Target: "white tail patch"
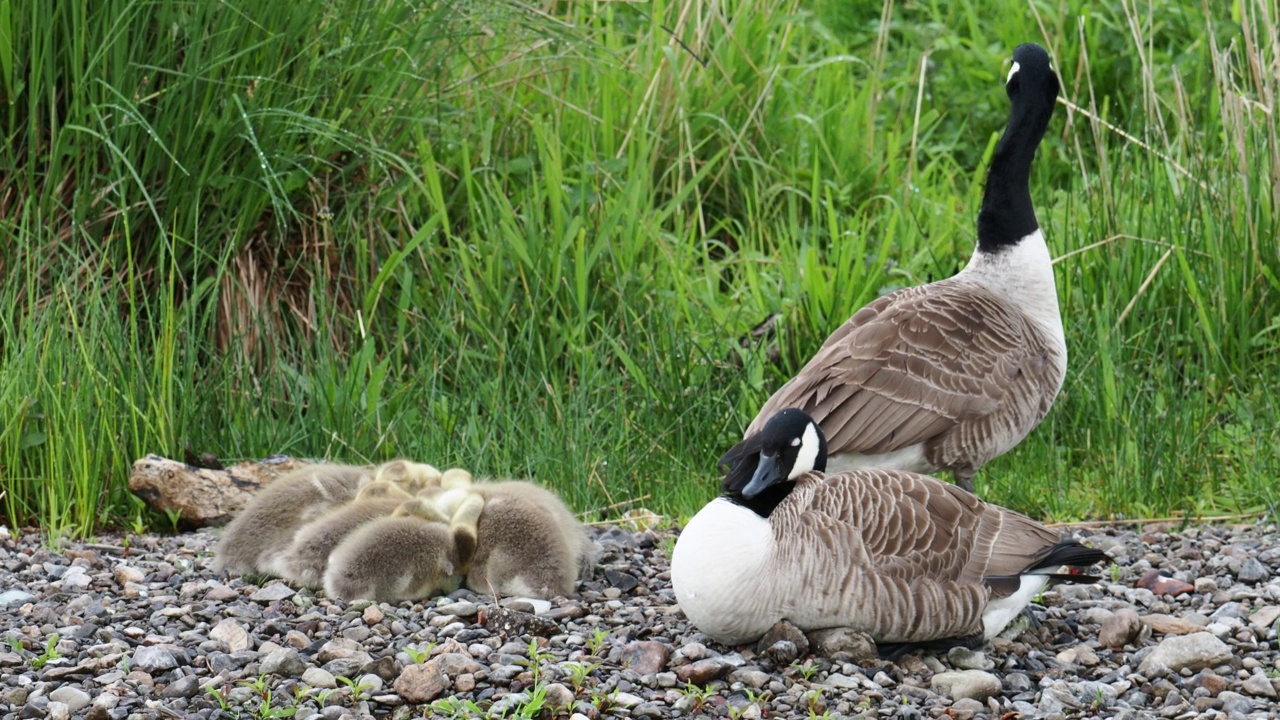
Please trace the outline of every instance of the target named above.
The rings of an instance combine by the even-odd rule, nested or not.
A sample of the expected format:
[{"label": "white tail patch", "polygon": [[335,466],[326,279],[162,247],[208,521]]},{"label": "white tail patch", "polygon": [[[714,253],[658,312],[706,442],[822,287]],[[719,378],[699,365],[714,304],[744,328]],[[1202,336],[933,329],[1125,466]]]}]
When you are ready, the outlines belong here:
[{"label": "white tail patch", "polygon": [[1043,575],[1025,574],[1021,576],[1019,589],[1011,595],[991,602],[984,609],[982,617],[984,632],[984,639],[989,640],[1001,632],[1035,597],[1048,584],[1048,577]]}]

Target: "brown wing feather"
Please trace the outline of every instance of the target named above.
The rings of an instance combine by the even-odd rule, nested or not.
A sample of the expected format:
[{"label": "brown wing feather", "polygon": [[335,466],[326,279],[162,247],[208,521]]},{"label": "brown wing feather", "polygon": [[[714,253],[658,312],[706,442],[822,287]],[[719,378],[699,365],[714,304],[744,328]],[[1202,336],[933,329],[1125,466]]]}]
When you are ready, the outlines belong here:
[{"label": "brown wing feather", "polygon": [[[769,518],[777,544],[776,568],[788,578],[787,586],[804,588],[804,606],[810,613],[809,622],[828,622],[865,628],[884,641],[968,635],[981,630],[981,614],[990,598],[1004,593],[983,581],[987,575],[1017,575],[1039,550],[1059,542],[1058,534],[1018,514],[982,502],[960,488],[920,475],[893,471],[865,470],[803,477]],[[848,573],[832,572],[832,558],[840,558]]]},{"label": "brown wing feather", "polygon": [[[985,503],[957,487],[918,474],[864,469],[855,473],[838,473],[801,481],[793,492],[801,495],[781,506],[770,519],[779,538],[803,532],[820,532],[823,544],[832,543],[855,550],[860,564],[886,575],[963,583],[980,583],[985,575],[1008,575],[1021,573],[1034,553],[1061,540],[1057,533],[1018,513]],[[794,507],[800,512],[787,514],[785,509]]]},{"label": "brown wing feather", "polygon": [[926,442],[928,460],[943,469],[973,458],[978,466],[1001,451],[981,446],[1000,433],[1021,436],[1043,417],[1056,394],[1061,379],[1050,376],[1047,345],[1038,329],[997,297],[980,288],[944,281],[930,285],[903,289],[867,305],[836,331],[803,369],[767,401],[746,432],[757,433],[769,417],[785,407],[798,407],[814,418],[827,434],[829,454],[880,454]]}]

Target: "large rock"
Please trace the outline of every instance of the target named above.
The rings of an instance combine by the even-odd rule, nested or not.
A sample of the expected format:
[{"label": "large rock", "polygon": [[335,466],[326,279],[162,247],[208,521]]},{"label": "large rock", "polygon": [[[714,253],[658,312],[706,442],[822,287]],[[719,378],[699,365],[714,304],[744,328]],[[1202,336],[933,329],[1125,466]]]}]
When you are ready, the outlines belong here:
[{"label": "large rock", "polygon": [[1153,649],[1142,662],[1138,672],[1149,678],[1162,673],[1176,674],[1186,667],[1194,671],[1231,663],[1233,656],[1231,648],[1209,632],[1199,632],[1186,635],[1168,637]]},{"label": "large rock", "polygon": [[225,469],[216,470],[197,467],[155,455],[148,455],[134,463],[129,480],[129,488],[152,508],[165,512],[178,512],[178,521],[189,528],[225,524],[246,506],[255,493],[279,475],[310,463],[286,456],[275,456],[258,461],[246,461]]}]

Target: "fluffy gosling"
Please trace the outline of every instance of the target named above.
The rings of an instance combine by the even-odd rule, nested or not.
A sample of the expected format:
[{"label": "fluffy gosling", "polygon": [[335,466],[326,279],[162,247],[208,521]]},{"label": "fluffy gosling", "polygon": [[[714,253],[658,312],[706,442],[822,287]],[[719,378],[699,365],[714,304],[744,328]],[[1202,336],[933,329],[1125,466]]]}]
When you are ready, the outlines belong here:
[{"label": "fluffy gosling", "polygon": [[[420,599],[454,591],[460,586],[462,578],[458,571],[460,565],[449,528],[446,524],[406,513],[373,520],[359,527],[342,541],[331,554],[322,581],[327,595],[350,600],[360,598],[383,602]],[[402,513],[401,507],[394,512]]]},{"label": "fluffy gosling", "polygon": [[476,525],[476,546],[465,583],[473,591],[544,598],[572,595],[576,578],[589,576],[595,561],[595,546],[580,523],[554,493],[528,482],[506,481],[472,485],[471,492],[483,498],[483,508]]},{"label": "fluffy gosling", "polygon": [[301,585],[315,588],[322,587],[324,574],[328,566],[330,553],[349,535],[363,525],[376,519],[390,516],[404,501],[412,497],[400,486],[387,480],[376,480],[363,487],[351,503],[334,509],[302,526],[279,562],[282,576]]},{"label": "fluffy gosling", "polygon": [[318,464],[297,469],[279,477],[257,494],[226,528],[215,549],[214,568],[219,571],[225,570],[239,574],[252,573],[280,575],[279,559],[291,543],[297,528],[333,508],[351,501],[362,486],[371,480],[365,468],[334,464]]}]

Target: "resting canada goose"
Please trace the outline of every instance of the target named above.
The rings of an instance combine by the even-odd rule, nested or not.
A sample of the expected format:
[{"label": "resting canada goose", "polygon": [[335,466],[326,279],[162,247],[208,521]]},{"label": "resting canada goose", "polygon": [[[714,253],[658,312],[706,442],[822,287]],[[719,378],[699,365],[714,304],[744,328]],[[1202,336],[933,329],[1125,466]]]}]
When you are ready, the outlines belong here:
[{"label": "resting canada goose", "polygon": [[378,518],[390,516],[404,502],[412,497],[396,483],[384,481],[374,481],[363,487],[352,502],[335,508],[299,528],[287,550],[283,554],[278,563],[281,576],[308,587],[321,587],[330,555],[343,539],[364,524]]},{"label": "resting canada goose", "polygon": [[437,487],[441,484],[442,473],[432,465],[414,462],[402,459],[397,459],[383,464],[376,469],[374,479],[395,483],[412,495],[428,487]]},{"label": "resting canada goose", "polygon": [[295,531],[302,525],[335,507],[351,501],[362,486],[370,481],[369,472],[364,468],[335,464],[319,464],[296,469],[277,478],[260,491],[226,528],[215,550],[215,569],[241,573],[259,573],[280,575],[279,558],[292,542]]},{"label": "resting canada goose", "polygon": [[776,622],[784,619],[804,630],[845,627],[868,633],[877,643],[973,644],[994,636],[1051,581],[1095,581],[1093,576],[1062,576],[1049,573],[1061,566],[1086,566],[1110,560],[1105,553],[1083,546],[1018,513],[983,502],[970,493],[928,477],[902,471],[867,469],[825,474],[826,442],[820,427],[799,409],[785,409],[727,454],[736,461],[723,481],[723,494],[696,513],[679,536],[672,555],[671,578],[678,603],[695,627],[720,642],[734,644],[756,640]]},{"label": "resting canada goose", "polygon": [[462,579],[450,529],[445,523],[405,513],[405,507],[413,501],[405,501],[396,511],[397,515],[376,519],[362,525],[340,542],[330,555],[323,580],[326,595],[350,600],[360,598],[384,602],[415,600],[451,592],[459,588]]},{"label": "resting canada goose", "polygon": [[1065,375],[1067,352],[1049,252],[1035,216],[1028,185],[1031,163],[1052,115],[1060,85],[1044,49],[1033,43],[1016,47],[1005,87],[1012,105],[1008,123],[991,160],[977,226],[977,247],[968,265],[955,276],[931,284],[901,289],[866,305],[835,331],[802,370],[768,399],[744,435],[759,433],[768,419],[783,408],[798,407],[814,417],[828,434],[832,471],[874,467],[921,472],[952,471],[957,484],[972,492],[974,475],[983,464],[1013,448],[1044,418],[1060,389]]},{"label": "resting canada goose", "polygon": [[483,498],[483,509],[476,524],[477,540],[466,581],[467,587],[477,592],[494,592],[498,594],[547,598],[572,595],[575,579],[590,576],[596,558],[595,545],[582,526],[556,494],[524,481],[478,482],[468,492]]}]

